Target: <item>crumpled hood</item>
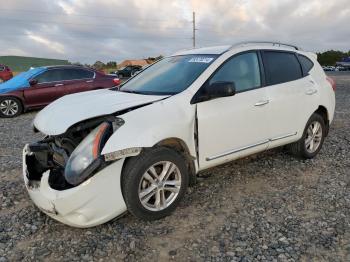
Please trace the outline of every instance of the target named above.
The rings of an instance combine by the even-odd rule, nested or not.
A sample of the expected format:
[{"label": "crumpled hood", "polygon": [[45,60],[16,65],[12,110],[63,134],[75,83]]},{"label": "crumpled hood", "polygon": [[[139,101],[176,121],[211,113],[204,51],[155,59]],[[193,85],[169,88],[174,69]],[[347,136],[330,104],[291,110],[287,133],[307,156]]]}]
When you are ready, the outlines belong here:
[{"label": "crumpled hood", "polygon": [[47,106],[41,111],[37,115],[34,120],[34,127],[46,135],[58,135],[64,133],[71,126],[78,122],[99,116],[111,114],[121,110],[148,103],[160,100],[168,96],[160,96],[144,95],[128,93],[105,89],[99,90],[79,93],[65,96],[55,101]]}]

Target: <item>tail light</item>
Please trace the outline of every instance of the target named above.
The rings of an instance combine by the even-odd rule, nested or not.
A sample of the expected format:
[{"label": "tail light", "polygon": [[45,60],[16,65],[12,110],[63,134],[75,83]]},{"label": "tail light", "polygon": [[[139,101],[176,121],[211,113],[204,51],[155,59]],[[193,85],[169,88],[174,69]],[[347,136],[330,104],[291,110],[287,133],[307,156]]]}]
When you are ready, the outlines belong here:
[{"label": "tail light", "polygon": [[121,82],[119,78],[114,78],[113,81],[116,86],[120,85]]},{"label": "tail light", "polygon": [[334,79],[328,76],[327,75],[327,79],[326,77],[327,81],[331,84],[333,90],[336,91],[336,83]]}]

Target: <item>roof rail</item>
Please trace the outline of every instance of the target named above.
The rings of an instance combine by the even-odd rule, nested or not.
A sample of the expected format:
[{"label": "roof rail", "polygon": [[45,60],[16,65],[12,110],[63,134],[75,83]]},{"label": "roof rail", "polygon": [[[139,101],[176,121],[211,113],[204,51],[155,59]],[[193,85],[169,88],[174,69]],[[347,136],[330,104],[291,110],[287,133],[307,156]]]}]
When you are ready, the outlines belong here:
[{"label": "roof rail", "polygon": [[229,49],[231,49],[238,46],[242,45],[251,44],[270,44],[274,46],[286,46],[294,48],[296,50],[301,50],[300,48],[294,45],[283,43],[275,41],[245,41],[237,43],[236,43],[232,45]]}]

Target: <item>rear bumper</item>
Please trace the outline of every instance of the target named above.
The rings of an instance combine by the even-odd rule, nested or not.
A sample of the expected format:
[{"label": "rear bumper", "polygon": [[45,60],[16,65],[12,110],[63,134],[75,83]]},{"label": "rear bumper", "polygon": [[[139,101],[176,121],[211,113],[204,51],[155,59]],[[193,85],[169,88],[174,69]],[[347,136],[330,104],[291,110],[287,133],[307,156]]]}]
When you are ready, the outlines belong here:
[{"label": "rear bumper", "polygon": [[121,192],[120,179],[124,159],[117,161],[100,171],[92,177],[81,184],[73,188],[61,191],[55,190],[50,187],[48,181],[50,171],[44,172],[40,181],[35,181],[27,179],[27,168],[25,155],[29,153],[26,146],[23,151],[23,173],[24,181],[30,197],[37,207],[52,218],[70,226],[84,228],[98,225],[108,221],[124,213],[127,209]]}]

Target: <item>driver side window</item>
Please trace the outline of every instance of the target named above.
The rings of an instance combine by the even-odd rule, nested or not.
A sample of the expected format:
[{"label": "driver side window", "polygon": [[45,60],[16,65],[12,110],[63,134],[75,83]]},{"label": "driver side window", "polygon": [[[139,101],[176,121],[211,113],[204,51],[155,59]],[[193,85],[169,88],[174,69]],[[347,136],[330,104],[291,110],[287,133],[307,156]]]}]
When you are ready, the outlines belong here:
[{"label": "driver side window", "polygon": [[220,81],[233,82],[235,83],[236,92],[240,92],[248,90],[257,88],[261,86],[261,82],[259,64],[258,58],[256,52],[249,52],[240,54],[233,57],[224,63],[222,67],[218,70],[210,80],[209,84]]},{"label": "driver side window", "polygon": [[48,83],[58,81],[60,81],[62,78],[61,74],[62,75],[60,70],[56,70],[52,69],[54,70],[49,70],[42,73],[35,77],[39,84],[42,83]]}]

